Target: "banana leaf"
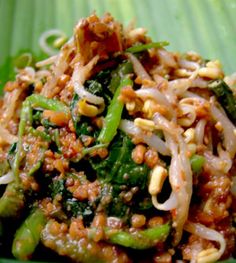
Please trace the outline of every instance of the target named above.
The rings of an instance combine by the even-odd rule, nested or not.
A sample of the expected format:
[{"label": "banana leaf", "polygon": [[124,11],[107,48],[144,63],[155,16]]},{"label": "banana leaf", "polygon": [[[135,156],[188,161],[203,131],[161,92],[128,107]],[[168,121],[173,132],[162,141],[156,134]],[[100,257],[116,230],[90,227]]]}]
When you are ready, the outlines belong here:
[{"label": "banana leaf", "polygon": [[168,40],[170,43],[169,49],[182,52],[192,50],[199,52],[205,59],[219,59],[222,63],[227,74],[235,71],[236,65],[236,45],[235,41],[236,27],[236,23],[234,17],[236,9],[236,0],[147,0],[143,1],[137,0],[38,0],[0,0],[0,89],[8,79],[14,78],[14,60],[22,51],[31,51],[37,59],[43,58],[43,54],[39,46],[38,41],[41,34],[46,30],[54,28],[62,29],[69,37],[72,33],[73,27],[80,18],[88,15],[95,10],[99,16],[106,12],[110,12],[116,18],[126,25],[132,20],[136,21],[137,26],[143,26],[149,30],[149,34],[155,41]]},{"label": "banana leaf", "polygon": [[[57,28],[62,30],[69,36],[72,34],[74,25],[80,18],[88,15],[94,11],[99,15],[109,12],[117,19],[121,21],[124,25],[128,25],[129,21],[135,20],[137,26],[141,26],[147,28],[154,41],[161,41],[166,40],[171,43],[167,48],[170,50],[184,52],[184,51],[193,50],[199,53],[207,59],[219,59],[222,63],[224,69],[227,74],[233,73],[236,69],[236,22],[235,18],[236,8],[236,0],[146,0],[144,1],[138,0],[29,0],[0,0],[0,91],[6,81],[14,78],[14,66],[15,60],[21,52],[30,51],[34,56],[36,60],[45,57],[39,46],[38,40],[41,34],[48,29]],[[0,259],[0,263],[6,263],[21,262],[6,259]],[[226,261],[229,263],[234,261]]]}]

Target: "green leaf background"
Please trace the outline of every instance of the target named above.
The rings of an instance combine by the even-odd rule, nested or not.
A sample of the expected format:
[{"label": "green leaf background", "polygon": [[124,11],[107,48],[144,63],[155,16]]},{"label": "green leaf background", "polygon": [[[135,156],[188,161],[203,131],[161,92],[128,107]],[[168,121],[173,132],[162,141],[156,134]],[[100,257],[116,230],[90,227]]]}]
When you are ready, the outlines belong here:
[{"label": "green leaf background", "polygon": [[[224,70],[229,74],[236,71],[236,0],[125,0],[0,0],[0,88],[6,80],[14,77],[12,70],[12,59],[17,56],[20,52],[26,51],[30,51],[38,58],[42,58],[42,52],[38,45],[39,36],[47,29],[58,28],[62,30],[69,36],[72,34],[74,25],[80,18],[88,15],[95,10],[100,15],[108,11],[117,19],[126,25],[132,20],[136,21],[137,26],[141,26],[147,28],[151,37],[156,41],[168,40],[171,43],[168,49],[181,52],[192,50],[199,52],[202,56],[208,59],[218,59],[222,62]],[[13,262],[11,261],[0,260],[0,262]]]},{"label": "green leaf background", "polygon": [[149,34],[155,41],[167,40],[171,43],[168,48],[171,50],[185,52],[183,51],[193,50],[198,52],[208,59],[220,59],[227,74],[235,71],[236,67],[236,22],[235,18],[236,8],[236,0],[122,0],[0,0],[0,85],[9,78],[13,78],[11,59],[21,52],[29,49],[36,57],[40,58],[42,54],[38,44],[39,37],[46,29],[57,28],[61,29],[69,35],[73,33],[73,27],[80,18],[88,15],[95,10],[99,16],[108,11],[116,18],[126,25],[133,19],[136,21],[137,26],[143,26],[149,30]]}]

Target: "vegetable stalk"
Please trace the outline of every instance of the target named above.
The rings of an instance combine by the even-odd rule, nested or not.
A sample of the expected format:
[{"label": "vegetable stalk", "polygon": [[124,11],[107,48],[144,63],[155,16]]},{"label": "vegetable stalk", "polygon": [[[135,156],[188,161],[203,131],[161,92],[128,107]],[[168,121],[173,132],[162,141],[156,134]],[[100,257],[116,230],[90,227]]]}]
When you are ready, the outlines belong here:
[{"label": "vegetable stalk", "polygon": [[33,106],[31,107],[38,108],[36,107],[42,108],[48,110],[60,112],[64,112],[65,114],[69,115],[69,108],[63,103],[55,99],[45,98],[47,97],[37,94],[33,94],[27,98],[27,101]]},{"label": "vegetable stalk", "polygon": [[[126,232],[122,230],[117,230],[106,228],[105,230],[105,234],[108,241],[108,242],[130,248],[135,249],[140,249],[138,250],[147,249],[153,247],[158,243],[160,242],[164,242],[168,235],[170,231],[170,226],[167,222],[167,224],[160,225],[155,227],[144,230],[138,230],[132,233]],[[97,230],[91,229],[89,233],[90,238],[92,238],[94,233]]]},{"label": "vegetable stalk", "polygon": [[126,86],[132,86],[133,84],[132,80],[128,78],[123,78],[121,81],[119,86],[115,92],[115,93],[110,105],[109,105],[107,114],[105,118],[105,124],[100,133],[98,139],[101,143],[110,143],[116,134],[121,118],[122,113],[124,105],[118,98],[120,94],[122,88]]},{"label": "vegetable stalk", "polygon": [[131,47],[127,49],[126,48],[126,52],[135,53],[141,52],[151,48],[163,48],[165,46],[169,45],[169,42],[167,41],[163,41],[159,42],[153,42],[146,44],[136,45]]},{"label": "vegetable stalk", "polygon": [[24,135],[27,123],[28,121],[30,125],[32,122],[32,109],[31,109],[29,101],[27,101],[27,100],[23,102],[20,118],[20,120],[18,132],[18,141],[16,153],[15,158],[13,164],[13,172],[15,179],[16,182],[19,183],[19,167],[22,153],[23,135]]},{"label": "vegetable stalk", "polygon": [[41,209],[36,209],[23,223],[17,231],[15,235],[15,236],[12,247],[12,252],[14,256],[18,259],[25,260],[29,259],[30,257],[33,253],[40,240],[41,231],[42,231],[47,221],[45,216]]}]

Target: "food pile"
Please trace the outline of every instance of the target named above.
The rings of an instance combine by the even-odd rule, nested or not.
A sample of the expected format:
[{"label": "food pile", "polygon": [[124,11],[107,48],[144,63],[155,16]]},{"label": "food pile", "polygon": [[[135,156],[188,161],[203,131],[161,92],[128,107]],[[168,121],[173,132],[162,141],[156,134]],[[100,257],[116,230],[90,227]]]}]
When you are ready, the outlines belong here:
[{"label": "food pile", "polygon": [[154,42],[147,36],[145,28],[135,28],[131,25],[124,29],[109,13],[100,18],[94,14],[81,20],[75,27],[73,37],[65,43],[57,54],[35,64],[19,70],[14,81],[6,83],[0,106],[0,230],[0,255],[5,257],[13,255],[16,259],[27,260],[31,259],[48,260],[58,254],[58,261],[91,262],[169,262],[177,260],[205,263],[231,257],[236,249],[235,237],[236,189],[235,163],[236,143],[236,102],[235,93],[236,75],[225,76],[218,60],[208,61],[193,51],[182,54],[165,49],[169,42]]}]

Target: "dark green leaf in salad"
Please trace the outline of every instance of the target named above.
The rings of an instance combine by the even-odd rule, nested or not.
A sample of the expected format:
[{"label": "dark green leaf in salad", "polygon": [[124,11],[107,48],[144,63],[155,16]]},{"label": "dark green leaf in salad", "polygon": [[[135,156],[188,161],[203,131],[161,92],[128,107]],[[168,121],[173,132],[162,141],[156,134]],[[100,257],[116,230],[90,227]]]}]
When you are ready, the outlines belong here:
[{"label": "dark green leaf in salad", "polygon": [[227,114],[234,124],[235,122],[236,124],[236,100],[232,90],[230,88],[223,80],[219,79],[219,80],[212,81],[208,86],[210,90],[212,90],[215,95],[223,108],[224,108]]}]

